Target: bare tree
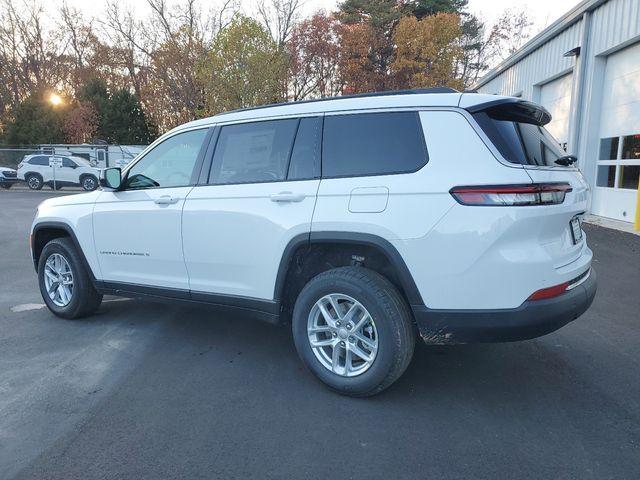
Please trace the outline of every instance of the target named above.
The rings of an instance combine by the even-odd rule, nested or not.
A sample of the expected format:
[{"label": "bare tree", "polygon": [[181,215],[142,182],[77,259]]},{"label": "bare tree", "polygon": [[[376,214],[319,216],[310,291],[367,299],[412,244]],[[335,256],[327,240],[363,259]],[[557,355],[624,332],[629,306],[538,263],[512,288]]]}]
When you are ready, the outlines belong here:
[{"label": "bare tree", "polygon": [[259,0],[257,7],[258,16],[260,20],[269,33],[273,40],[277,43],[279,47],[283,47],[288,40],[295,25],[300,20],[301,8],[304,4],[304,0]]}]

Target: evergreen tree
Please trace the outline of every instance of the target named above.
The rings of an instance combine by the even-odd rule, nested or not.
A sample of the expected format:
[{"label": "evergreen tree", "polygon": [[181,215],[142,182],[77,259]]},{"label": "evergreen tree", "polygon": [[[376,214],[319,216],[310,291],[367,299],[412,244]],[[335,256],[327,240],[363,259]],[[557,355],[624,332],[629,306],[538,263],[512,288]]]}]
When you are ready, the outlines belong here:
[{"label": "evergreen tree", "polygon": [[29,97],[18,105],[13,112],[12,119],[7,126],[5,134],[5,143],[12,145],[32,145],[46,143],[64,143],[65,137],[62,118],[65,110],[64,106],[54,106],[44,99],[44,95],[38,94]]}]

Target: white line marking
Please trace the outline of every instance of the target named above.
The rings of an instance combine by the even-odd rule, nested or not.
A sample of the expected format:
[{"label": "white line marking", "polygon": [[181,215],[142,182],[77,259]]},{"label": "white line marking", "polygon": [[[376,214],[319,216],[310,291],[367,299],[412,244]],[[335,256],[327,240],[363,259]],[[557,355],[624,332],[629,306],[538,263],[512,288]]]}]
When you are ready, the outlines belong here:
[{"label": "white line marking", "polygon": [[45,304],[39,304],[31,303],[29,304],[25,304],[17,305],[13,307],[11,307],[11,311],[17,313],[26,311],[37,310],[41,309],[45,307]]},{"label": "white line marking", "polygon": [[[27,304],[22,304],[11,307],[11,312],[18,313],[28,311],[38,310],[43,308],[47,305],[43,304],[33,303],[29,303]],[[113,299],[103,300],[103,303],[119,302],[132,300],[129,298],[115,298]]]}]

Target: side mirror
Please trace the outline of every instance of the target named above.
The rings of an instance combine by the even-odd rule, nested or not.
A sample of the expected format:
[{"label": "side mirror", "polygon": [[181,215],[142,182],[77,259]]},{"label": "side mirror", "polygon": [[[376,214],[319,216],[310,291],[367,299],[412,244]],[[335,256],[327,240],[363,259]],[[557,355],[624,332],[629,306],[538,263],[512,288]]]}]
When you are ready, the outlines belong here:
[{"label": "side mirror", "polygon": [[100,180],[100,185],[105,188],[116,190],[120,188],[121,184],[121,168],[108,168],[103,171],[103,174]]}]

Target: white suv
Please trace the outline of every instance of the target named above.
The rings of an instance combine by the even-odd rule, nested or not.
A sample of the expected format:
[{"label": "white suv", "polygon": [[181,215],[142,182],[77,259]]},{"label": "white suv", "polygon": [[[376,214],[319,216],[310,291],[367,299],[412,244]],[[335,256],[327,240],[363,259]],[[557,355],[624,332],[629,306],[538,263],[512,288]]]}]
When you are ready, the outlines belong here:
[{"label": "white suv", "polygon": [[416,336],[431,344],[509,341],[532,338],[554,331],[584,313],[595,295],[596,277],[579,219],[588,206],[589,190],[572,157],[564,154],[543,126],[551,117],[542,107],[514,98],[461,93],[446,89],[355,96],[272,106],[226,113],[180,126],[158,139],[121,173],[119,169],[106,169],[102,191],[48,200],[40,204],[31,235],[33,257],[44,301],[54,314],[74,319],[96,311],[104,294],[206,303],[246,312],[272,323],[291,321],[296,348],[303,362],[326,384],[345,395],[373,395],[393,383],[409,365]]},{"label": "white suv", "polygon": [[79,157],[67,156],[54,156],[42,154],[26,155],[18,166],[17,174],[19,179],[24,180],[29,188],[33,190],[40,190],[44,184],[49,184],[53,189],[54,183],[54,173],[49,161],[52,157],[61,159],[63,165],[55,170],[55,185],[57,189],[63,186],[80,186],[87,191],[94,191],[99,185],[100,170],[92,167],[85,159]]}]

